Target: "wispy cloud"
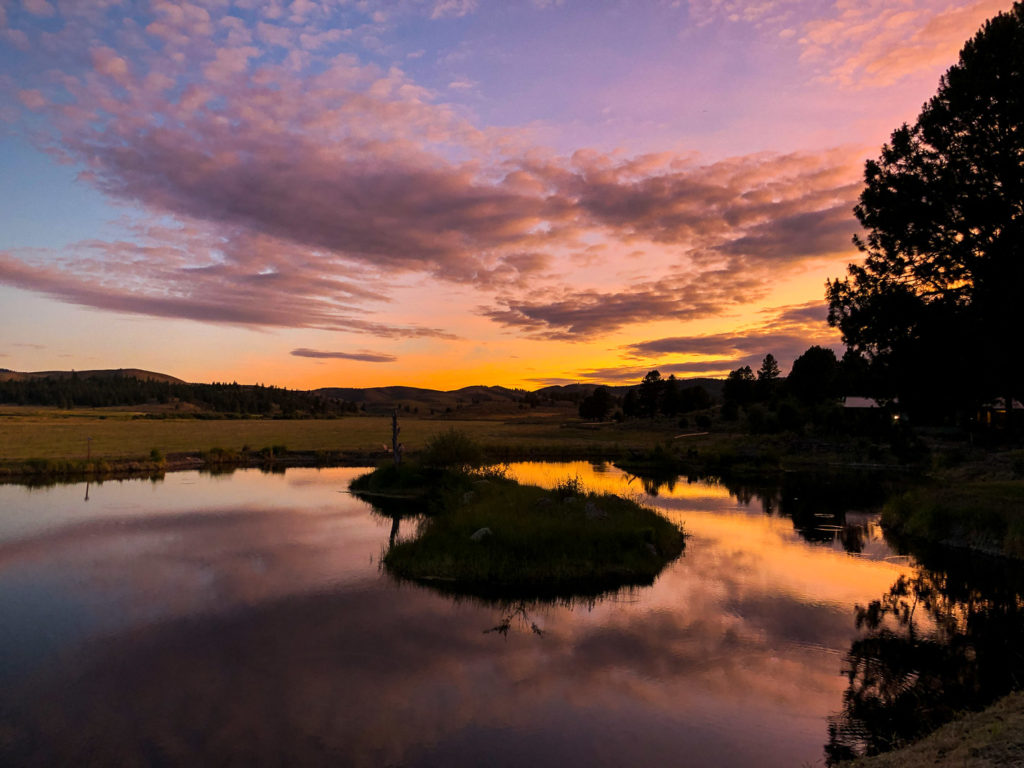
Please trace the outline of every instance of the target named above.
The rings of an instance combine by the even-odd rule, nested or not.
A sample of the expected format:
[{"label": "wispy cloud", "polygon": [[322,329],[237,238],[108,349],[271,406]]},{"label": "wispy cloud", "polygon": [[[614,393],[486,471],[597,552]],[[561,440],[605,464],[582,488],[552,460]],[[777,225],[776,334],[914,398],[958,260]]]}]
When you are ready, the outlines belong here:
[{"label": "wispy cloud", "polygon": [[398,358],[392,355],[365,351],[351,352],[323,351],[305,348],[297,348],[290,352],[291,356],[319,359],[337,359],[375,363],[388,363],[395,362]]},{"label": "wispy cloud", "polygon": [[986,19],[1007,8],[1007,3],[1000,0],[978,0],[959,6],[939,5],[932,0],[911,0],[896,4],[882,0],[854,3],[835,3],[825,15],[810,19],[804,24],[799,38],[803,61],[822,70],[821,78],[851,89],[886,86],[904,78],[952,63],[965,40],[972,35]]},{"label": "wispy cloud", "polygon": [[742,365],[759,364],[764,355],[772,353],[783,367],[787,367],[810,346],[815,344],[840,349],[838,333],[827,325],[827,307],[822,301],[766,310],[767,317],[762,323],[727,333],[659,338],[629,345],[624,351],[632,358],[656,361],[678,355],[711,357],[715,359],[669,363],[666,367],[670,372],[733,369]]},{"label": "wispy cloud", "polygon": [[939,2],[935,0],[875,0],[816,2],[809,0],[769,0],[753,3],[736,0],[688,0],[689,20],[699,29],[717,23],[751,25],[785,40],[794,40],[799,46],[801,58],[813,78],[850,89],[879,88],[921,73],[933,73],[935,68],[952,63],[964,41],[987,19],[1006,9],[1009,4],[1004,0],[970,0],[964,3]]}]

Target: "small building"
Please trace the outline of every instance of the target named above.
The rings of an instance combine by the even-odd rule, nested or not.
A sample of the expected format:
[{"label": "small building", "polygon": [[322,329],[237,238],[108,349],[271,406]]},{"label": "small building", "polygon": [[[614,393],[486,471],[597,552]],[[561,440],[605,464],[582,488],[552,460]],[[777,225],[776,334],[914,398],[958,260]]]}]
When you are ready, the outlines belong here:
[{"label": "small building", "polygon": [[981,406],[978,411],[977,423],[984,427],[994,429],[1001,429],[1009,426],[1011,415],[1013,424],[1020,423],[1024,411],[1024,405],[1017,399],[1012,400],[1010,413],[1007,409],[1005,398],[999,397]]}]

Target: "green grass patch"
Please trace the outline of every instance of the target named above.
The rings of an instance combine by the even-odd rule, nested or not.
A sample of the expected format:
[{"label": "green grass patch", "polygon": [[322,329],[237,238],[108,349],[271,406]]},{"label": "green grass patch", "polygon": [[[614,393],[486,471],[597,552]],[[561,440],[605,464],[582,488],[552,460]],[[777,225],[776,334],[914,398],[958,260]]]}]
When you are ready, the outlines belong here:
[{"label": "green grass patch", "polygon": [[943,544],[972,548],[989,553],[1024,559],[1024,480],[965,482],[952,485],[946,484],[914,489],[891,499],[884,507],[882,521],[884,525],[900,534]]},{"label": "green grass patch", "polygon": [[442,504],[438,514],[423,518],[419,537],[393,546],[383,558],[387,570],[398,577],[426,582],[448,591],[505,599],[537,599],[595,595],[625,586],[650,584],[669,561],[679,556],[684,547],[684,536],[678,527],[652,511],[622,497],[587,493],[571,479],[550,492],[534,486],[523,486],[497,474],[484,475],[447,470],[440,475]]}]

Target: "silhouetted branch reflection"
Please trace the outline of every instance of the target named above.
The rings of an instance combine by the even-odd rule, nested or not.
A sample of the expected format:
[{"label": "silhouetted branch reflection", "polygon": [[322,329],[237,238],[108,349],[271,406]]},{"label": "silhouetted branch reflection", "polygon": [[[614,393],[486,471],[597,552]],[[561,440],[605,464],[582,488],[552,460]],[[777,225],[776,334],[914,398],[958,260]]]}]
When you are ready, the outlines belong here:
[{"label": "silhouetted branch reflection", "polygon": [[414,499],[396,498],[357,492],[351,494],[369,505],[373,514],[391,521],[388,543],[388,550],[397,543],[400,533],[401,521],[405,519],[422,519],[426,511],[425,505],[422,501]]},{"label": "silhouetted branch reflection", "polygon": [[524,601],[519,601],[509,606],[508,611],[503,615],[499,624],[489,629],[484,630],[484,634],[497,633],[507,638],[507,637],[516,619],[522,626],[529,628],[532,633],[540,637],[544,637],[544,631],[534,622],[530,618],[528,610],[528,604]]},{"label": "silhouetted branch reflection", "polygon": [[841,714],[831,719],[826,754],[830,765],[852,757],[887,751],[919,738],[953,718],[959,711],[979,709],[1024,684],[1024,579],[1018,564],[931,553],[915,575],[900,577],[880,599],[856,608],[856,624],[866,634],[851,645],[844,672],[849,679]]}]

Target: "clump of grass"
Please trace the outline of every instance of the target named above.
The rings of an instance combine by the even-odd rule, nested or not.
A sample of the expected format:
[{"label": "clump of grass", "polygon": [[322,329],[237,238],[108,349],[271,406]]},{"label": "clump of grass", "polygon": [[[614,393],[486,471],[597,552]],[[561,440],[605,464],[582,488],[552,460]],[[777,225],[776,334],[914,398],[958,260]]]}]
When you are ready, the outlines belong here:
[{"label": "clump of grass", "polygon": [[553,489],[553,494],[561,500],[571,499],[572,498],[585,495],[585,489],[578,475],[564,479],[558,482]]},{"label": "clump of grass", "polygon": [[411,495],[425,491],[430,482],[429,476],[420,465],[414,462],[407,462],[397,466],[390,459],[373,471],[354,479],[350,484],[351,491],[378,494]]},{"label": "clump of grass", "polygon": [[650,510],[618,496],[586,494],[578,481],[566,480],[563,489],[573,489],[572,496],[497,479],[482,483],[476,480],[471,493],[449,499],[446,508],[439,514],[424,521],[420,538],[393,546],[384,557],[385,567],[396,576],[433,583],[456,591],[505,597],[554,597],[572,594],[594,594],[628,585],[649,584],[668,562],[676,558],[684,548],[684,535],[678,527]]},{"label": "clump of grass", "polygon": [[200,458],[208,465],[218,465],[234,463],[238,460],[238,453],[233,449],[226,448],[219,446],[215,446],[201,453]]},{"label": "clump of grass", "polygon": [[257,456],[265,460],[272,460],[276,457],[283,457],[287,452],[287,445],[279,444],[265,446],[258,451],[257,452]]}]

